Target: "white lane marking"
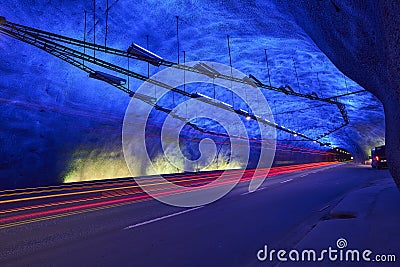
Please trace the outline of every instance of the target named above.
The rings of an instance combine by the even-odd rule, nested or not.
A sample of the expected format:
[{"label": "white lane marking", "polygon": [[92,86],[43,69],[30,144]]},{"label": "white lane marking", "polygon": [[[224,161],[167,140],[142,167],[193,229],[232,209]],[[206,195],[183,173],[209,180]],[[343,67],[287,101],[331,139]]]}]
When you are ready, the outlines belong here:
[{"label": "white lane marking", "polygon": [[328,206],[323,207],[318,211],[321,212],[325,210],[330,207],[330,205],[326,205]]},{"label": "white lane marking", "polygon": [[134,228],[145,225],[155,222],[165,219],[180,215],[186,213],[199,209],[204,207],[205,206],[201,206],[197,207],[190,209],[175,213],[160,217],[147,221],[136,224],[129,226],[125,227],[124,230],[126,230]]},{"label": "white lane marking", "polygon": [[[337,167],[338,166],[344,165],[342,164],[335,164],[335,165],[319,169],[315,171],[311,172],[311,173],[315,173],[326,170]],[[259,191],[265,189],[265,187],[261,187],[263,188],[260,188],[256,190],[255,191],[242,193],[241,195],[245,195],[253,193],[257,191]],[[279,183],[285,183],[293,180],[294,179],[290,179],[286,180]],[[304,177],[309,175],[310,173],[305,173],[307,174],[300,175],[300,177]]]},{"label": "white lane marking", "polygon": [[263,190],[264,189],[266,188],[264,187],[262,187],[254,191],[242,193],[241,195],[245,195],[259,191]]}]

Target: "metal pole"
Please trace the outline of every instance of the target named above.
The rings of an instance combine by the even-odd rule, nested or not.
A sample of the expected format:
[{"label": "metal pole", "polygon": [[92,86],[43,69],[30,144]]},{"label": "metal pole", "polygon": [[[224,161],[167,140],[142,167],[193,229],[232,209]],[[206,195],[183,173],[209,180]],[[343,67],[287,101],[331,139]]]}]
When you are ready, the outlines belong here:
[{"label": "metal pole", "polygon": [[268,74],[268,78],[270,87],[272,87],[271,82],[270,70],[269,65],[267,53],[267,51],[268,50],[264,49],[266,61],[267,68]]},{"label": "metal pole", "polygon": [[[147,50],[149,50],[149,35],[146,35],[146,40]],[[148,75],[147,75],[149,79],[150,73],[150,63],[147,63],[147,65]]]},{"label": "metal pole", "polygon": [[[227,36],[228,50],[230,66],[231,76],[232,78],[233,76],[232,59],[231,54],[230,42],[230,38],[228,34]],[[232,105],[234,109],[234,94],[232,88],[232,79],[231,82],[231,89],[232,101]]]},{"label": "metal pole", "polygon": [[[176,16],[176,26],[177,42],[177,62],[179,65],[180,61],[180,51],[179,34],[179,16]],[[172,92],[173,102],[173,106],[175,106],[175,96],[174,92]]]},{"label": "metal pole", "polygon": [[[186,92],[186,67],[184,70],[184,85],[183,83],[184,92]],[[186,66],[186,51],[183,51],[184,59],[184,66]]]},{"label": "metal pole", "polygon": [[[129,74],[127,78],[128,80],[128,89],[130,89],[130,78]],[[127,65],[128,72],[130,68],[130,60],[129,59],[130,59],[128,56],[128,67]]]},{"label": "metal pole", "polygon": [[213,76],[213,86],[214,100],[216,99],[216,90],[215,83],[215,79]]},{"label": "metal pole", "polygon": [[179,34],[179,16],[176,16],[176,26],[177,40],[177,44],[178,54],[177,59],[178,65],[180,62],[180,54],[179,56],[180,50]]},{"label": "metal pole", "polygon": [[[84,50],[84,54],[86,54],[86,39],[87,23],[87,13],[85,9],[84,14],[84,42],[83,46]],[[83,58],[83,66],[85,62],[85,61]]]},{"label": "metal pole", "polygon": [[105,36],[105,47],[107,47],[107,43],[108,27],[108,22],[109,6],[109,0],[106,0],[106,21]]},{"label": "metal pole", "polygon": [[[94,37],[93,44],[96,45],[96,0],[93,1],[94,5],[93,20],[94,20],[93,23],[94,24],[93,33]],[[96,49],[92,50],[94,51],[94,57],[96,57]]]},{"label": "metal pole", "polygon": [[[184,71],[184,82],[183,87],[185,93],[186,91],[186,69],[182,70]],[[186,117],[186,121],[188,118],[188,110],[187,101],[185,101]],[[183,57],[184,62],[184,66],[186,66],[186,51],[183,51],[183,53],[184,59]]]},{"label": "metal pole", "polygon": [[233,76],[232,63],[231,51],[230,44],[230,38],[228,34],[227,36],[228,50],[229,56],[231,73],[231,77]]}]

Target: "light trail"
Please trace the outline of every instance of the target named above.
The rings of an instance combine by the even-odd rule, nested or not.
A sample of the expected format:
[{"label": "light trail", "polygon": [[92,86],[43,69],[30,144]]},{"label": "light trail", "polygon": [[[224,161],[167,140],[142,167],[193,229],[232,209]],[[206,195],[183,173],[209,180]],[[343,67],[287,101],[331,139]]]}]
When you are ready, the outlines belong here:
[{"label": "light trail", "polygon": [[[60,217],[67,216],[61,214],[69,214],[77,212],[80,210],[87,210],[104,206],[131,204],[138,201],[143,201],[153,199],[141,190],[131,191],[126,191],[127,188],[133,188],[140,189],[136,185],[113,188],[98,189],[96,192],[101,192],[103,195],[96,197],[77,199],[40,204],[31,206],[5,210],[2,211],[1,214],[10,214],[11,216],[0,218],[0,229],[4,227],[9,227],[19,225],[19,221],[23,221],[26,223],[41,221],[38,217],[49,218],[56,218],[58,213]],[[188,175],[183,177],[186,179],[176,179],[178,182],[186,184],[191,187],[186,187],[186,191],[190,188],[191,191],[203,190],[201,186],[211,181],[220,175],[218,173],[205,173],[200,175]],[[268,177],[319,167],[335,164],[335,162],[321,162],[323,163],[302,164],[300,165],[276,167],[271,169]],[[168,187],[159,187],[152,192],[160,196],[167,195],[181,194],[185,190],[169,190]],[[265,177],[264,173],[254,177],[255,169],[245,171],[241,178],[240,183],[246,182],[252,179],[260,179]],[[16,215],[12,214],[24,211],[29,211],[37,209],[59,207],[59,208]],[[230,172],[233,181],[235,176],[242,170],[234,170]],[[55,194],[67,196],[76,193],[86,193],[94,190],[90,190],[85,192],[71,192],[63,194]],[[230,183],[230,180],[225,182],[216,183],[215,186],[222,186]],[[82,186],[74,189],[84,190],[88,188]],[[69,207],[61,207],[64,205],[71,205],[73,204],[80,204]],[[159,182],[150,186],[160,185]],[[114,195],[106,195],[112,192]],[[132,183],[132,181],[128,181],[125,183]],[[96,201],[98,202],[88,203],[91,201]],[[53,194],[48,197],[54,197]],[[40,196],[46,199],[46,196]],[[265,171],[269,170],[266,167]],[[32,192],[25,192],[28,194]],[[127,195],[129,197],[123,197]]]},{"label": "light trail", "polygon": [[[328,163],[326,162],[320,162],[322,163],[317,163],[301,164],[285,166],[273,167],[271,169],[265,168],[265,171],[269,170],[269,176],[273,176],[276,172],[278,174],[287,173],[293,171],[297,171],[304,170],[315,167],[319,167]],[[66,190],[81,190],[100,187],[97,185],[92,185],[91,182],[85,182],[90,184],[81,186],[63,188],[62,184],[60,188],[56,188],[45,190],[40,190],[36,191],[34,187],[32,191],[24,192],[12,193],[4,194],[0,195],[0,199],[4,197],[16,196],[20,196],[28,194],[37,194],[57,192],[61,189]],[[174,182],[187,182],[189,178],[191,182],[197,179],[209,179],[213,177],[218,177],[218,175],[225,171],[217,171],[213,172],[206,172],[193,175],[183,174],[178,175],[183,176],[184,180],[178,177],[169,177],[166,174],[166,179],[171,180]],[[37,198],[32,198],[35,199],[44,198],[55,197],[79,194],[88,193],[94,193],[119,189],[125,189],[138,188],[138,186],[123,186],[123,187],[114,188],[116,187],[102,189],[92,190],[84,192],[74,192],[61,194],[57,194],[44,196],[37,196]],[[8,203],[18,201],[18,199],[12,200],[0,200],[0,204]],[[228,170],[227,172],[232,175],[238,172],[242,172],[242,170]],[[133,180],[128,182],[129,184],[134,184],[133,178],[129,178]],[[108,182],[103,186],[108,187]],[[125,181],[120,184],[125,185]],[[149,180],[153,179],[150,175]],[[152,185],[160,185],[158,183]],[[25,200],[33,200],[29,198]],[[40,187],[41,189],[47,187]],[[246,171],[252,171],[250,169]],[[113,183],[112,186],[116,186]]]}]

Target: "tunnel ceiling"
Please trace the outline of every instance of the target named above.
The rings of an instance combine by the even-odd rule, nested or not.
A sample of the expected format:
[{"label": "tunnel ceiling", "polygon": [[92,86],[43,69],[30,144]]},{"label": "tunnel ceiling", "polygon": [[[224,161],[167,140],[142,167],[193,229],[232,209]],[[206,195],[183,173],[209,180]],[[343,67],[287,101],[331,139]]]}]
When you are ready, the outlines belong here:
[{"label": "tunnel ceiling", "polygon": [[[265,83],[268,79],[264,49],[268,56],[272,85],[277,87],[288,84],[296,91],[304,93],[315,93],[322,97],[330,97],[364,89],[339,71],[295,22],[284,8],[277,9],[273,3],[265,1],[110,1],[107,45],[124,50],[133,42],[146,46],[146,36],[149,36],[149,49],[168,60],[177,61],[176,16],[179,16],[179,29],[180,51],[186,51],[186,61],[203,60],[229,64],[227,35],[230,36],[233,67],[247,74],[252,74]],[[2,173],[23,177],[29,172],[65,172],[64,165],[72,157],[83,155],[94,159],[106,151],[119,158],[121,151],[114,146],[120,141],[121,121],[130,99],[127,95],[104,83],[90,79],[81,71],[40,50],[0,34],[0,93],[2,125],[1,139],[6,140],[8,146],[2,147]],[[87,10],[87,39],[93,41],[93,1],[35,1],[25,1],[5,1],[0,7],[0,15],[13,22],[76,38],[83,39],[84,11]],[[384,143],[384,118],[382,104],[369,92],[339,98],[346,107],[350,122],[348,126],[322,139],[322,141],[347,150],[357,158],[361,159],[370,147]],[[343,122],[336,106],[274,92],[264,91],[277,123],[316,138],[320,134],[336,127]],[[96,0],[96,31],[98,43],[104,43],[106,0]],[[284,132],[278,132],[278,140],[288,140],[295,145],[320,148],[311,142],[298,141]],[[130,67],[138,72],[147,73],[147,63],[130,61]],[[134,91],[142,82],[131,79],[129,84]],[[160,70],[151,66],[151,75]],[[12,169],[18,161],[20,166],[17,171]],[[118,64],[124,65],[128,63],[116,60]],[[220,99],[229,103],[227,98]]]}]

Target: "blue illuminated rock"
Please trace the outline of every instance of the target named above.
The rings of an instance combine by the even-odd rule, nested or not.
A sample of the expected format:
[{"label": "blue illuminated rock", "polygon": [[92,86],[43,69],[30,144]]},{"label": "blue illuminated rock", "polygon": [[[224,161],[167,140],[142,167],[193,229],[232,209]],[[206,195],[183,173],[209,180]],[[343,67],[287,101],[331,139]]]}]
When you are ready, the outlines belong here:
[{"label": "blue illuminated rock", "polygon": [[[366,72],[367,66],[381,63],[381,48],[362,50],[359,55],[356,48],[359,38],[345,37],[354,33],[346,30],[348,25],[353,25],[349,19],[335,28],[323,27],[332,34],[319,31],[323,12],[328,12],[326,21],[332,21],[338,13],[335,9],[327,11],[316,10],[311,4],[297,7],[277,1],[237,1],[118,1],[110,6],[107,45],[125,50],[134,42],[146,48],[146,37],[149,37],[149,50],[168,60],[177,61],[176,16],[179,16],[180,60],[186,50],[186,61],[207,60],[229,65],[228,50],[226,36],[230,36],[233,67],[247,74],[251,74],[268,84],[268,78],[264,50],[268,53],[272,85],[279,87],[288,83],[295,91],[329,97],[363,89],[359,85],[343,75],[334,64],[349,76],[377,96],[365,93],[338,99],[348,108],[350,125],[320,140],[347,149],[360,163],[366,159],[369,148],[383,143],[385,138],[383,108],[378,98],[391,109],[400,108],[394,101],[399,93],[385,88],[400,88],[372,71]],[[38,49],[0,34],[0,95],[1,139],[0,169],[1,187],[15,187],[91,179],[127,176],[131,175],[124,164],[121,143],[121,132],[124,113],[130,99],[126,94],[103,82],[88,78],[86,74],[70,65]],[[75,0],[61,3],[44,2],[32,4],[29,0],[3,2],[0,8],[0,15],[13,22],[76,38],[83,39],[84,10],[87,11],[87,40],[93,43],[93,4]],[[336,106],[273,92],[264,91],[277,123],[315,138],[341,124],[342,119]],[[318,144],[303,141],[279,130],[277,139],[283,144],[318,149],[322,149]],[[105,4],[99,2],[97,6],[96,42],[104,44],[105,22]],[[398,153],[392,134],[398,131],[399,114],[386,117],[387,141],[392,143],[391,153]],[[374,24],[374,19],[360,17],[355,22],[356,29],[370,32],[370,26]],[[130,61],[130,68],[147,76],[147,63]],[[105,60],[127,67],[128,61],[106,55]],[[159,126],[164,116],[157,112],[152,119],[152,124]],[[140,86],[141,82],[130,78],[130,84],[132,91]],[[386,66],[396,66],[392,60],[397,55],[388,53],[384,58],[392,62]],[[230,96],[219,94],[219,99],[227,103],[231,102]],[[379,28],[374,28],[375,36],[381,40],[389,35],[380,36]],[[156,73],[160,69],[150,65],[150,74]],[[391,68],[385,75],[399,75]],[[211,96],[206,86],[201,93]],[[385,51],[400,51],[395,47]],[[309,16],[315,11],[319,17]],[[165,103],[172,104],[172,96]],[[342,7],[347,13],[350,7]],[[175,95],[175,101],[179,101],[179,96]],[[306,29],[297,26],[296,21]]]},{"label": "blue illuminated rock", "polygon": [[400,46],[400,30],[399,26],[400,20],[400,6],[397,0],[364,2],[354,1],[314,1],[305,1],[307,2],[277,1],[283,10],[289,10],[296,20],[334,64],[355,81],[378,97],[383,104],[385,112],[386,132],[386,150],[389,168],[399,187],[400,187],[400,78],[399,70]]}]

